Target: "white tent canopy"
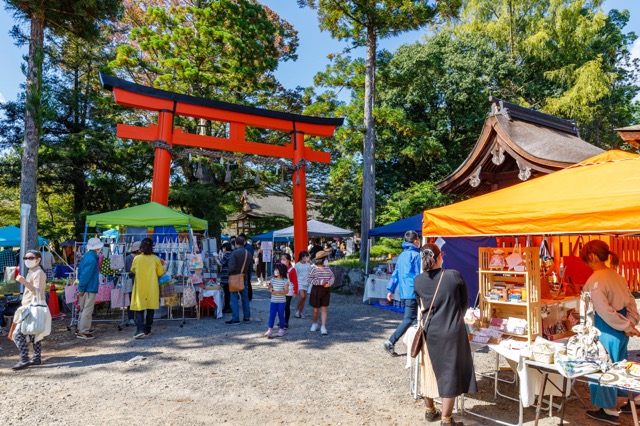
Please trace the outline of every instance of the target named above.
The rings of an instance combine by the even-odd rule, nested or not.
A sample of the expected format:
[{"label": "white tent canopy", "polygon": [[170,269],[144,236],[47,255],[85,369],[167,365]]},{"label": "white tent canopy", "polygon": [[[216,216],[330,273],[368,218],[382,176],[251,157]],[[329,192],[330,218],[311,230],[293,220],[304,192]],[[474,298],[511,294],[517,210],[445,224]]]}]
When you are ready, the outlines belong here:
[{"label": "white tent canopy", "polygon": [[[309,220],[307,223],[307,231],[309,237],[349,237],[354,235],[354,232],[349,230],[344,229],[325,223],[315,220]],[[293,237],[294,233],[294,227],[292,226],[274,232],[273,234],[274,238],[279,237]]]}]

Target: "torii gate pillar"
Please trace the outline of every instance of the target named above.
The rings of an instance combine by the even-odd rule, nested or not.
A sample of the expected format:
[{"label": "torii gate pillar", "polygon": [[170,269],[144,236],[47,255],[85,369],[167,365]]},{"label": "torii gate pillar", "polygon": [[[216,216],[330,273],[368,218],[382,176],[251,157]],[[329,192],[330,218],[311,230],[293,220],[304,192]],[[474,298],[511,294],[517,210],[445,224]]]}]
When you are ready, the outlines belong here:
[{"label": "torii gate pillar", "polygon": [[[153,182],[151,194],[151,201],[164,205],[168,207],[170,176],[171,162],[172,158],[170,152],[165,149],[157,147],[155,151],[153,175]],[[169,110],[160,110],[158,120],[158,140],[166,141],[171,147],[173,144],[173,112]]]},{"label": "torii gate pillar", "polygon": [[299,164],[304,158],[304,133],[293,131],[292,138],[294,148],[293,157],[293,166],[300,166],[292,175],[293,217],[294,215],[294,258],[296,253],[307,249],[308,243],[307,214],[306,189],[306,174],[304,165]]}]

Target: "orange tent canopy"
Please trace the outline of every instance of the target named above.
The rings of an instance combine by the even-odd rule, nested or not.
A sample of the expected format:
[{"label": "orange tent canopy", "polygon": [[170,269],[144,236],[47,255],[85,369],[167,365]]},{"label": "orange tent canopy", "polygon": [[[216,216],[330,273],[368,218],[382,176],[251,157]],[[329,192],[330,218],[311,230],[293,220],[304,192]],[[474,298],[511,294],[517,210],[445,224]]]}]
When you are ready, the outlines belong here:
[{"label": "orange tent canopy", "polygon": [[423,236],[487,236],[520,235],[583,234],[629,234],[640,233],[640,155],[617,150],[605,152],[568,168],[497,191],[447,206],[424,211],[423,220]]}]

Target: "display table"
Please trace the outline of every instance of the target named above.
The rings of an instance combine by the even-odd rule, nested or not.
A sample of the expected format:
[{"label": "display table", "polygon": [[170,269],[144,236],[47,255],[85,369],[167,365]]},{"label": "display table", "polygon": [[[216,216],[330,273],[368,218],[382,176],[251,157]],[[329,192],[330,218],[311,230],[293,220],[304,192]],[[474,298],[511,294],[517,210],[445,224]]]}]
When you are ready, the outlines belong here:
[{"label": "display table", "polygon": [[[465,401],[464,394],[461,398],[461,412],[507,426],[522,426],[525,408],[534,405],[536,393],[540,394],[538,401],[538,412],[543,396],[560,396],[563,402],[571,392],[571,381],[560,375],[554,364],[544,364],[529,360],[527,351],[509,349],[503,346],[490,344],[488,348],[495,353],[496,359],[495,369],[493,373],[494,383],[494,397],[498,396],[518,402],[519,409],[517,423],[510,423],[474,412],[465,408]],[[500,357],[504,358],[518,376],[518,399],[500,393],[498,386],[499,382],[498,376]],[[546,383],[553,383],[553,386],[546,387]],[[541,368],[539,366],[546,367],[546,371]]]},{"label": "display table", "polygon": [[[369,275],[365,284],[364,294],[363,299],[363,303],[367,303],[370,302],[370,299],[385,299],[387,296],[387,287],[389,283],[391,276],[389,275]],[[399,286],[397,286],[394,296],[394,299],[400,301],[399,292]]]}]

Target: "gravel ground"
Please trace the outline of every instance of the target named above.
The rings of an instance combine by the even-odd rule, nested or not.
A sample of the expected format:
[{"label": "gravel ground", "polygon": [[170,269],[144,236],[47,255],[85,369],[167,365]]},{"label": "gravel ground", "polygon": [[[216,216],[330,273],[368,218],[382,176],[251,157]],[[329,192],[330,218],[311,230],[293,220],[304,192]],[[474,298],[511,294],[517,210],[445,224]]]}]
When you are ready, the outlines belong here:
[{"label": "gravel ground", "polygon": [[[96,340],[82,341],[66,330],[68,320],[54,320],[54,331],[43,343],[43,365],[16,372],[9,369],[18,359],[14,344],[2,338],[0,353],[0,410],[4,425],[40,424],[49,425],[198,425],[226,423],[233,425],[264,424],[367,425],[424,425],[424,409],[421,401],[414,401],[409,392],[409,371],[404,369],[405,357],[392,358],[383,351],[382,344],[400,321],[400,314],[361,304],[361,296],[332,295],[327,336],[309,332],[310,319],[292,318],[287,336],[269,340],[262,337],[268,317],[268,292],[255,286],[251,323],[235,326],[227,326],[222,319],[189,320],[182,328],[179,321],[157,321],[150,337],[144,340],[132,340],[132,327],[120,331],[111,323],[96,324]],[[517,403],[502,398],[493,400],[493,380],[479,376],[480,392],[466,398],[465,407],[510,422],[517,421]],[[567,404],[565,425],[592,425],[578,401]],[[478,352],[475,359],[477,371],[490,371],[495,359],[492,353]],[[453,415],[467,425],[493,424],[468,415]],[[535,410],[529,407],[525,412],[525,425],[534,425]],[[545,415],[540,425],[558,425],[558,418]],[[500,391],[513,396],[517,394],[514,385],[503,384]],[[588,405],[588,390],[585,384],[578,384],[577,389]],[[632,424],[631,416],[621,416],[623,426]],[[400,343],[396,351],[406,354],[406,348]]]}]

